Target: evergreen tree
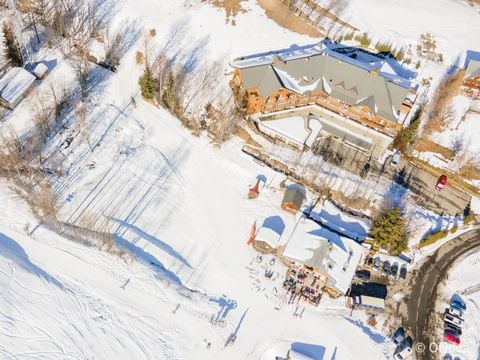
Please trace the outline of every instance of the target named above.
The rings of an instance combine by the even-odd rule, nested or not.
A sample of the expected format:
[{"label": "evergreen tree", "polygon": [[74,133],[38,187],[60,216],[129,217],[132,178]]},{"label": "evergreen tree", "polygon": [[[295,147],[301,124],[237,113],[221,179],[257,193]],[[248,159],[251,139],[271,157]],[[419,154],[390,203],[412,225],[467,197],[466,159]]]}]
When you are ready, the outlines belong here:
[{"label": "evergreen tree", "polygon": [[4,45],[7,50],[7,56],[11,65],[16,66],[23,66],[23,61],[20,49],[15,39],[12,28],[5,22],[2,29],[4,37]]},{"label": "evergreen tree", "polygon": [[148,65],[145,69],[144,74],[140,77],[139,82],[142,96],[146,99],[150,99],[150,100],[154,98],[155,94],[158,90],[158,86],[157,82],[149,68],[148,69]]},{"label": "evergreen tree", "polygon": [[405,222],[399,208],[394,208],[381,213],[374,221],[370,234],[377,244],[393,253],[398,254],[407,248],[408,242],[405,233]]}]

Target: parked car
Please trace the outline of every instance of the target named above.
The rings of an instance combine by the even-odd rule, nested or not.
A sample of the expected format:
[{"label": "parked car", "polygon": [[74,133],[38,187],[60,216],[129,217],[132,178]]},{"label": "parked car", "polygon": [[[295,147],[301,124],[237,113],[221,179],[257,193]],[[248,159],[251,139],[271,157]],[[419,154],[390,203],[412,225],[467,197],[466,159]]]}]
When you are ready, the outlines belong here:
[{"label": "parked car", "polygon": [[447,182],[447,176],[443,175],[441,175],[437,181],[437,182],[435,187],[437,191],[442,191],[445,186]]},{"label": "parked car", "polygon": [[399,360],[407,359],[408,358],[412,355],[413,351],[412,349],[413,345],[413,339],[409,336],[403,340],[397,347],[394,354],[394,359]]},{"label": "parked car", "polygon": [[376,269],[379,269],[381,265],[382,261],[381,263],[381,259],[378,255],[377,258],[376,256],[373,263],[373,267]]},{"label": "parked car", "polygon": [[463,313],[464,312],[456,308],[452,307],[445,309],[445,313],[447,313],[458,318],[463,321],[464,321]]},{"label": "parked car", "polygon": [[407,359],[412,356],[413,351],[411,347],[410,348],[406,348],[399,352],[394,354],[394,359],[397,360],[402,360]]},{"label": "parked car", "polygon": [[464,301],[459,298],[456,299],[451,301],[451,307],[464,311],[466,311],[466,305]]},{"label": "parked car", "polygon": [[458,327],[462,327],[463,325],[463,321],[460,319],[449,314],[445,314],[444,316],[444,320],[446,323],[450,323]]},{"label": "parked car", "polygon": [[403,327],[400,327],[395,330],[391,337],[393,342],[397,345],[402,342],[405,338],[405,331]]},{"label": "parked car", "polygon": [[452,360],[452,356],[448,353],[444,355],[443,360]]},{"label": "parked car", "polygon": [[458,336],[460,336],[462,333],[462,329],[450,323],[444,323],[444,330],[448,330],[454,333]]},{"label": "parked car", "polygon": [[355,272],[355,276],[359,279],[365,281],[369,281],[371,276],[371,274],[369,270],[358,270]]},{"label": "parked car", "polygon": [[400,159],[401,155],[400,151],[396,151],[393,155],[391,160],[391,164],[394,168],[395,167],[397,166]]},{"label": "parked car", "polygon": [[383,265],[382,274],[384,275],[388,275],[390,272],[390,262],[388,260],[383,263]]},{"label": "parked car", "polygon": [[399,267],[399,266],[398,262],[397,262],[393,263],[393,264],[391,268],[390,275],[394,277],[395,278],[396,278],[398,273]]},{"label": "parked car", "polygon": [[460,343],[460,338],[456,335],[453,333],[446,331],[444,333],[444,341],[445,341],[452,344],[459,345]]},{"label": "parked car", "polygon": [[366,258],[365,262],[364,266],[365,264],[365,267],[371,268],[373,265],[373,257],[370,256]]}]

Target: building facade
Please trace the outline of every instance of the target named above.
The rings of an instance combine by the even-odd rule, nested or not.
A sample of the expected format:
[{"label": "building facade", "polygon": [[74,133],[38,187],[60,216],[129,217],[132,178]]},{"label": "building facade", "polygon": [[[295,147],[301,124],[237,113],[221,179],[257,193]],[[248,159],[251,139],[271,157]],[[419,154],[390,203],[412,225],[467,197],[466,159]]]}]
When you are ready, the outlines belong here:
[{"label": "building facade", "polygon": [[371,133],[376,132],[392,140],[402,127],[417,97],[416,86],[411,82],[417,74],[403,67],[389,54],[373,54],[361,49],[347,46],[325,39],[318,44],[261,54],[252,55],[236,59],[231,63],[235,69],[231,87],[243,90],[245,106],[247,114],[259,114],[260,118],[284,111],[294,112],[306,107],[318,108],[317,115],[328,120],[341,117],[343,127],[354,129],[355,125]]}]

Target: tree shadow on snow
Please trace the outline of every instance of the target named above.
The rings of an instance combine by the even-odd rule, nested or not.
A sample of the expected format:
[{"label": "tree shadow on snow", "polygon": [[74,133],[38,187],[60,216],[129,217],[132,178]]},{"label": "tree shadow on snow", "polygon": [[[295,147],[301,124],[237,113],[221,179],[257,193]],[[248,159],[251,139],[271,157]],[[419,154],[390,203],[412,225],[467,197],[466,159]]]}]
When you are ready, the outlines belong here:
[{"label": "tree shadow on snow", "polygon": [[22,268],[36,275],[50,283],[56,286],[62,290],[66,290],[61,282],[36,265],[31,262],[28,256],[23,248],[15,241],[9,237],[2,233],[0,233],[0,254],[6,257]]},{"label": "tree shadow on snow", "polygon": [[171,271],[165,268],[165,267],[156,257],[118,235],[114,235],[115,240],[119,246],[123,247],[132,253],[135,254],[138,259],[146,264],[155,270],[157,274],[161,275],[161,277],[165,279],[183,287],[183,283],[177,275]]},{"label": "tree shadow on snow", "polygon": [[358,320],[354,320],[347,317],[344,317],[345,319],[362,330],[362,331],[374,341],[379,344],[381,344],[385,341],[385,337],[378,333],[373,332],[370,327],[366,326],[362,321]]},{"label": "tree shadow on snow", "polygon": [[142,238],[148,241],[156,246],[179,261],[183,264],[191,268],[192,267],[188,262],[181,254],[168,244],[160,240],[156,237],[147,233],[138,227],[133,224],[130,224],[120,219],[114,218],[111,219],[127,229],[130,230]]}]

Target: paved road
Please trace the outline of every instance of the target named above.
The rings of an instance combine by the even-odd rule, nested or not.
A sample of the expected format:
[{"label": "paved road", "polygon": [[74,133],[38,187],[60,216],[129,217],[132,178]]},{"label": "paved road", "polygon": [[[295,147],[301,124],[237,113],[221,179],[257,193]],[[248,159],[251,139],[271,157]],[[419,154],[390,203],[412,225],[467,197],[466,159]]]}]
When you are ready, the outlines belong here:
[{"label": "paved road", "polygon": [[419,168],[411,163],[407,163],[403,158],[397,168],[403,177],[403,181],[408,188],[414,193],[421,196],[421,205],[438,213],[443,211],[449,215],[462,214],[465,208],[470,201],[471,197],[469,194],[459,189],[449,186],[448,181],[446,187],[441,191],[437,191],[435,187],[438,177],[431,174],[425,170]]},{"label": "paved road", "polygon": [[407,305],[408,312],[406,326],[412,332],[418,350],[418,343],[422,343],[426,345],[426,349],[423,353],[416,351],[417,359],[434,359],[441,354],[434,354],[429,351],[429,344],[435,342],[433,335],[435,332],[437,316],[440,314],[435,314],[435,300],[437,297],[438,285],[445,277],[448,271],[455,262],[467,254],[475,250],[480,250],[480,229],[476,229],[468,232],[448,242],[437,250],[414,274],[413,284],[411,288],[411,293]]}]

